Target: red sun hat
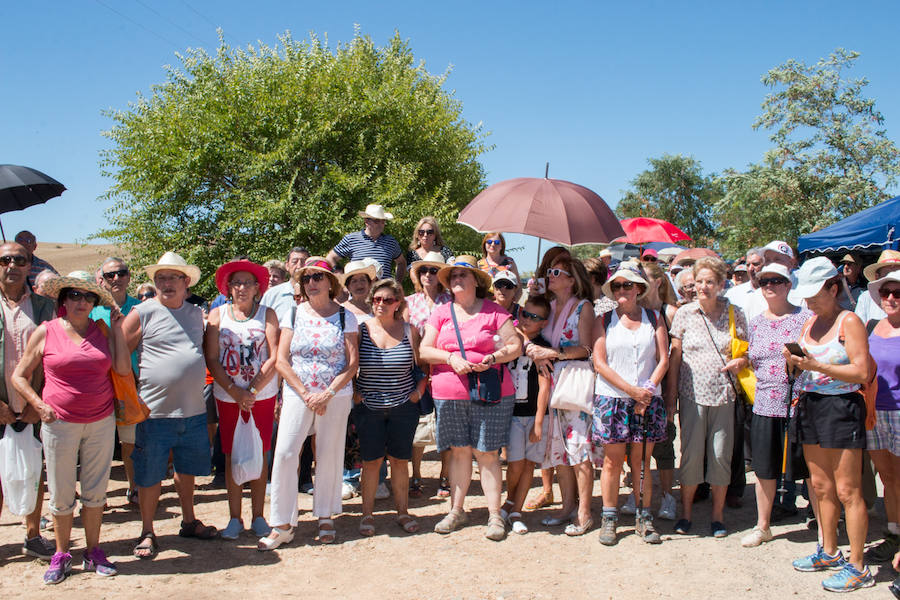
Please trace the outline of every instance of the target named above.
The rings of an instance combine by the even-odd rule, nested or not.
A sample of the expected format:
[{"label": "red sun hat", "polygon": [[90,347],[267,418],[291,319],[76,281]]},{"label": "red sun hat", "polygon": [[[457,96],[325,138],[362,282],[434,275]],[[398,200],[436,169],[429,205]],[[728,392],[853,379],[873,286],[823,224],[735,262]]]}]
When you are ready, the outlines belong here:
[{"label": "red sun hat", "polygon": [[224,295],[228,297],[228,283],[231,275],[236,272],[245,271],[254,275],[257,280],[259,287],[259,294],[261,295],[267,290],[269,281],[269,269],[245,259],[240,260],[231,261],[224,264],[218,268],[215,274],[215,281],[217,289]]}]

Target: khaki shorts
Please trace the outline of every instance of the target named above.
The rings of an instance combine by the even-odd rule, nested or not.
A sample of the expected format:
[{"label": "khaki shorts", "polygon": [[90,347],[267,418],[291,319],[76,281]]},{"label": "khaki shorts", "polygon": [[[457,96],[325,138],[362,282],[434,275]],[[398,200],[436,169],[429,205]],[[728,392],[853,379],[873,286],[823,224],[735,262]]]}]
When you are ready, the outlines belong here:
[{"label": "khaki shorts", "polygon": [[413,440],[413,446],[425,447],[424,446],[436,444],[435,433],[435,415],[436,411],[433,411],[426,415],[420,416]]}]

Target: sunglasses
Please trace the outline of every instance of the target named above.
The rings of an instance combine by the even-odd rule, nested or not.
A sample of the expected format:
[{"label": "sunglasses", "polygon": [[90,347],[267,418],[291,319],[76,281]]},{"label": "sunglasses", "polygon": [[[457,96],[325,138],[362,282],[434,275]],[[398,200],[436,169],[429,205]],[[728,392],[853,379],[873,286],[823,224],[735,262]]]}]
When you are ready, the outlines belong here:
[{"label": "sunglasses", "polygon": [[96,305],[99,303],[99,296],[92,292],[83,292],[76,290],[71,289],[67,291],[66,296],[67,299],[76,302],[80,300],[84,300],[93,304]]},{"label": "sunglasses", "polygon": [[551,268],[546,271],[548,277],[558,277],[561,275],[565,275],[571,277],[570,273],[562,269],[556,268]]},{"label": "sunglasses", "polygon": [[614,282],[610,283],[610,288],[612,292],[616,292],[621,289],[628,290],[634,289],[635,283],[630,281],[625,282]]},{"label": "sunglasses", "polygon": [[325,276],[325,274],[321,272],[316,273],[303,275],[300,278],[302,284],[307,284],[311,281],[319,282],[323,280]]},{"label": "sunglasses", "polygon": [[419,271],[420,276],[426,274],[436,275],[439,271],[439,267],[422,267]]},{"label": "sunglasses", "polygon": [[641,261],[648,262],[656,262],[658,261],[657,257],[651,256],[644,256]]},{"label": "sunglasses", "polygon": [[398,301],[397,298],[393,297],[375,296],[372,300],[372,306],[383,304],[386,306],[390,306],[394,304]]},{"label": "sunglasses", "polygon": [[13,263],[17,266],[24,266],[27,261],[26,257],[18,255],[5,255],[0,257],[0,262],[3,266],[7,266]]},{"label": "sunglasses", "polygon": [[247,288],[252,287],[257,285],[259,283],[254,279],[252,280],[231,280],[228,284],[232,287],[238,288],[242,287]]},{"label": "sunglasses", "polygon": [[519,313],[522,318],[531,320],[536,322],[545,320],[548,318],[541,315],[533,313],[523,309],[520,309]]},{"label": "sunglasses", "polygon": [[418,231],[418,235],[421,236],[426,236],[435,234],[435,230],[433,229],[419,229]]},{"label": "sunglasses", "polygon": [[900,289],[896,288],[892,289],[886,289],[883,287],[878,290],[879,296],[883,299],[887,299],[892,296],[896,300],[900,300]]},{"label": "sunglasses", "polygon": [[114,271],[107,272],[103,272],[103,277],[110,281],[114,280],[116,276],[121,277],[125,277],[129,275],[129,271],[126,267],[126,269],[122,269]]},{"label": "sunglasses", "polygon": [[789,282],[783,278],[778,277],[776,278],[760,278],[758,281],[760,287],[774,286],[787,284]]},{"label": "sunglasses", "polygon": [[138,298],[142,300],[153,298],[157,295],[154,291],[148,291],[138,295]]},{"label": "sunglasses", "polygon": [[501,245],[502,241],[498,239],[490,239],[485,241],[486,246],[487,245]]},{"label": "sunglasses", "polygon": [[496,282],[493,285],[495,289],[499,288],[502,289],[506,289],[511,290],[516,288],[516,285],[510,281],[506,279],[501,279]]},{"label": "sunglasses", "polygon": [[367,223],[377,224],[381,224],[385,223],[385,221],[380,219],[376,219],[367,217],[363,220]]}]

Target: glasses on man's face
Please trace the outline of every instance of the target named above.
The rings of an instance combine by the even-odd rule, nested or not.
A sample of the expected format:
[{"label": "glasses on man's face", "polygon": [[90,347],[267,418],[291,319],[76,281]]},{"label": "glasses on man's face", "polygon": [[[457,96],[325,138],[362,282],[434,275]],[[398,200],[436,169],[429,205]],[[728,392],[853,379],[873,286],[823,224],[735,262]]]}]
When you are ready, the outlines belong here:
[{"label": "glasses on man's face", "polygon": [[547,277],[558,277],[561,275],[572,276],[569,272],[562,269],[556,268],[552,268],[547,270]]},{"label": "glasses on man's face", "polygon": [[325,274],[321,272],[317,272],[315,273],[302,275],[300,279],[302,284],[307,284],[311,281],[319,282],[323,280],[325,276]]},{"label": "glasses on man's face", "polygon": [[764,287],[782,285],[788,283],[786,279],[779,277],[774,278],[760,278],[758,281],[760,287]]},{"label": "glasses on man's face", "polygon": [[366,223],[371,224],[377,225],[380,224],[384,224],[385,222],[384,220],[376,219],[368,217],[364,219]]},{"label": "glasses on man's face", "polygon": [[92,292],[84,292],[77,290],[71,289],[66,292],[66,299],[76,302],[83,300],[97,306],[99,302],[99,296]]},{"label": "glasses on man's face", "polygon": [[4,266],[8,266],[12,263],[16,266],[20,267],[25,265],[27,261],[26,257],[19,255],[5,255],[0,257],[0,263]]},{"label": "glasses on man's face", "polygon": [[896,288],[888,289],[883,286],[879,289],[878,293],[881,299],[885,300],[892,296],[896,300],[900,300],[900,288]]},{"label": "glasses on man's face", "polygon": [[428,236],[436,234],[434,229],[419,229],[418,231],[418,235],[421,236]]},{"label": "glasses on man's face", "polygon": [[518,312],[522,318],[530,320],[537,322],[543,321],[547,319],[547,317],[522,309]]},{"label": "glasses on man's face", "polygon": [[180,274],[178,275],[156,275],[154,279],[159,283],[167,283],[186,279],[185,275]]},{"label": "glasses on man's face", "polygon": [[517,286],[510,281],[506,279],[501,279],[496,282],[492,285],[496,289],[500,289],[513,290]]},{"label": "glasses on man's face", "polygon": [[435,275],[439,272],[439,268],[437,267],[423,267],[419,270],[420,276],[421,276],[426,274]]},{"label": "glasses on man's face", "polygon": [[390,306],[394,304],[398,301],[397,298],[390,296],[374,296],[372,300],[373,307],[374,306],[382,304],[386,306]]},{"label": "glasses on man's face", "polygon": [[614,282],[610,283],[610,288],[612,292],[616,292],[620,290],[620,289],[629,290],[633,289],[636,283],[629,281],[624,282]]},{"label": "glasses on man's face", "polygon": [[145,300],[153,298],[157,295],[156,294],[155,292],[151,290],[152,291],[147,291],[142,293],[137,296],[141,300]]},{"label": "glasses on man's face", "polygon": [[106,280],[113,281],[117,276],[123,278],[129,275],[129,270],[127,268],[108,272],[103,272],[103,276]]}]

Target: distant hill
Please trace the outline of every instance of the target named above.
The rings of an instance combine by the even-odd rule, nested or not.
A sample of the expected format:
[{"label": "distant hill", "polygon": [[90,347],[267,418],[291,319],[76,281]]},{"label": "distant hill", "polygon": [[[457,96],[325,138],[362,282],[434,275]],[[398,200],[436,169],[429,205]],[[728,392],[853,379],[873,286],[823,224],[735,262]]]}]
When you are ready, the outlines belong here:
[{"label": "distant hill", "polygon": [[45,242],[39,240],[35,253],[40,258],[50,263],[60,274],[65,275],[76,270],[85,270],[92,273],[97,269],[105,258],[111,256],[117,256],[128,259],[116,246],[108,244],[78,244]]}]

